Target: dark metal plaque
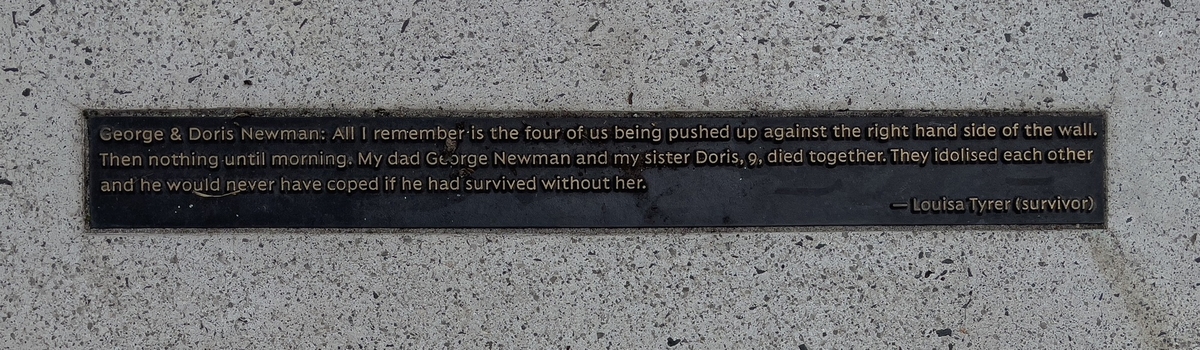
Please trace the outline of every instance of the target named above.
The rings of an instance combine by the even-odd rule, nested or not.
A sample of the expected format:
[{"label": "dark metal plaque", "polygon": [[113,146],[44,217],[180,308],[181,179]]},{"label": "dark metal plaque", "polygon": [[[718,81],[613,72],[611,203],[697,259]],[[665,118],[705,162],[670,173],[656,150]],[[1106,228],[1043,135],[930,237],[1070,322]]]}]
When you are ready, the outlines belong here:
[{"label": "dark metal plaque", "polygon": [[551,112],[329,111],[299,110],[87,110],[87,221],[93,228],[216,227],[617,227],[859,225],[1064,224],[1099,226],[1105,224],[1105,118],[1101,112],[884,111],[874,112]]}]

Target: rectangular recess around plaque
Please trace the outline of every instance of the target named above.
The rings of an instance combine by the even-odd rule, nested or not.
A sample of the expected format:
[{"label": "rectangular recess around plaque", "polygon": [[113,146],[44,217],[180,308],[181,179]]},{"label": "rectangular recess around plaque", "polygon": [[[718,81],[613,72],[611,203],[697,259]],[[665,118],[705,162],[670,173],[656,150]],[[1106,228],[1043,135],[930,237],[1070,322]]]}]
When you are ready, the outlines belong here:
[{"label": "rectangular recess around plaque", "polygon": [[1058,225],[1103,226],[1105,219],[1105,115],[1101,112],[910,111],[693,112],[466,112],[379,110],[368,111],[215,109],[211,110],[85,110],[88,143],[86,164],[87,222],[92,228],[312,228],[655,227],[864,225]]}]

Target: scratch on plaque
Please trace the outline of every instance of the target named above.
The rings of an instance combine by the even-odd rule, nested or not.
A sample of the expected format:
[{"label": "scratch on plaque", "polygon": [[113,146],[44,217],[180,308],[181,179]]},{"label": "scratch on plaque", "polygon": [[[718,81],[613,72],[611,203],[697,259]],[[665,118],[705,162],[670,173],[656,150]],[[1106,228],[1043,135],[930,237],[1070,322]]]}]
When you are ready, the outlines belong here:
[{"label": "scratch on plaque", "polygon": [[198,191],[194,191],[192,192],[193,194],[203,198],[219,198],[234,195],[236,195],[242,191],[239,190],[235,190],[235,191],[227,193],[216,195],[202,193]]},{"label": "scratch on plaque", "polygon": [[843,187],[843,183],[840,178],[833,183],[827,186],[820,187],[798,188],[780,188],[775,191],[776,194],[787,195],[824,195],[835,191]]},{"label": "scratch on plaque", "polygon": [[1021,186],[1039,186],[1050,185],[1055,181],[1053,177],[1024,178],[1023,178],[1008,177],[1004,179],[1006,184]]}]

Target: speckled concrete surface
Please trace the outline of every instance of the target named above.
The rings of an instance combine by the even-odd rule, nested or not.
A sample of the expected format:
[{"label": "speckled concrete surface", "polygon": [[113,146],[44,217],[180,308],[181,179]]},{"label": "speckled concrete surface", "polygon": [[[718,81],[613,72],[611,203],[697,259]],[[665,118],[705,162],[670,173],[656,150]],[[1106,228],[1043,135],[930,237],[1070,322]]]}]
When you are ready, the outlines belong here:
[{"label": "speckled concrete surface", "polygon": [[[1128,349],[1200,348],[1200,68],[1200,6],[1190,1],[977,2],[807,1],[573,2],[416,1],[399,3],[294,1],[113,3],[16,0],[0,5],[0,229],[0,347],[5,348],[678,348]],[[84,232],[81,108],[186,108],[190,107],[426,108],[521,110],[971,109],[1100,110],[1109,111],[1109,222],[1107,230],[975,230],[952,228],[757,230],[325,232],[316,236],[294,230],[100,235]]]}]

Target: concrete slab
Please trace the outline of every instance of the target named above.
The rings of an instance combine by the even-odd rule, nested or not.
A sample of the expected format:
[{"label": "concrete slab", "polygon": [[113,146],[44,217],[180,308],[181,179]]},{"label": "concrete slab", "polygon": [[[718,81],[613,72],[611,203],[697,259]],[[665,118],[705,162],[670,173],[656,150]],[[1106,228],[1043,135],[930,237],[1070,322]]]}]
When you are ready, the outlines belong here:
[{"label": "concrete slab", "polygon": [[[0,346],[10,348],[318,347],[513,348],[781,347],[800,348],[1200,348],[1200,219],[1200,129],[1198,7],[1184,1],[1012,2],[767,1],[755,2],[490,2],[484,1],[346,2],[294,1],[117,4],[21,0],[0,5],[0,81],[0,282]],[[82,108],[206,108],[212,107],[385,108],[512,110],[662,110],[947,109],[1100,110],[1109,112],[1109,224],[1105,230],[1016,230],[955,228],[740,230],[563,230],[361,231],[247,230],[96,235],[84,231]]]}]

